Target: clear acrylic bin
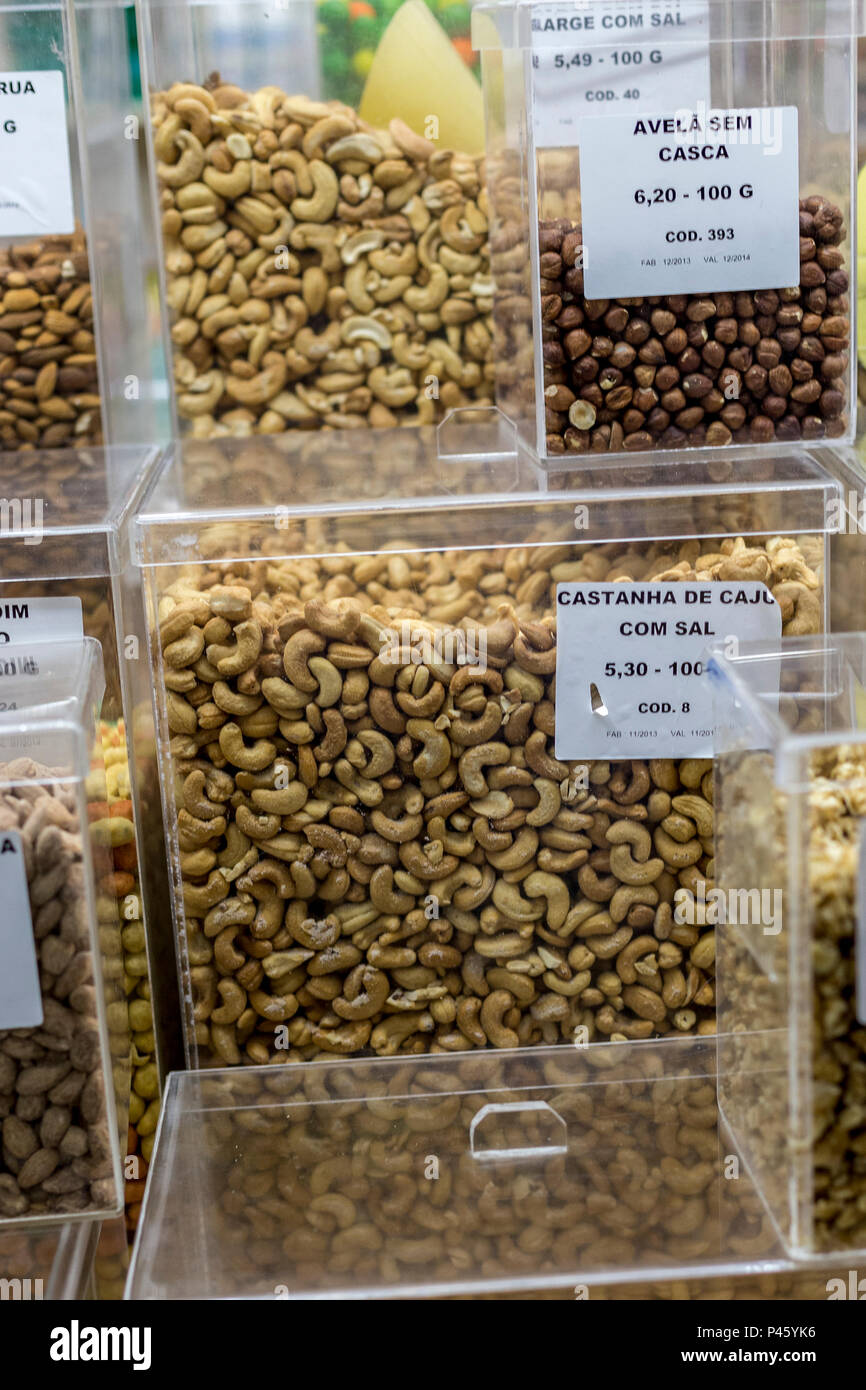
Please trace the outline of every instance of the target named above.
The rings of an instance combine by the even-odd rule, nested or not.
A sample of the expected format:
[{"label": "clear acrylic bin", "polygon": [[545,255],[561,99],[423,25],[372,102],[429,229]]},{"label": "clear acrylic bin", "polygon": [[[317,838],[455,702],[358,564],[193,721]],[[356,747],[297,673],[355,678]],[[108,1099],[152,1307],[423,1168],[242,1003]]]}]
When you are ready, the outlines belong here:
[{"label": "clear acrylic bin", "polygon": [[650,8],[638,0],[602,0],[594,5],[513,0],[505,4],[480,4],[473,12],[473,44],[481,50],[487,124],[497,403],[516,422],[526,446],[554,468],[564,455],[595,453],[611,458],[676,448],[789,447],[793,441],[854,439],[856,399],[849,285],[856,258],[853,193],[856,171],[856,36],[863,31],[863,9],[857,0],[670,0]]},{"label": "clear acrylic bin", "polygon": [[7,645],[0,666],[0,855],[4,906],[0,1049],[0,1223],[50,1223],[66,1217],[112,1215],[122,1207],[120,1139],[125,1136],[129,1085],[129,1030],[126,1005],[118,979],[119,932],[106,930],[97,915],[96,883],[108,864],[108,838],[89,816],[88,787],[102,760],[102,747],[98,721],[104,686],[100,647],[92,638],[76,643]]},{"label": "clear acrylic bin", "polygon": [[[93,816],[106,822],[111,838],[111,861],[98,885],[97,908],[100,923],[123,939],[125,988],[136,1018],[136,1056],[148,1105],[154,1098],[154,1073],[175,1063],[178,1056],[175,954],[169,937],[161,945],[157,925],[166,919],[167,879],[161,853],[162,836],[152,731],[151,696],[137,572],[129,567],[128,519],[160,457],[155,447],[117,446],[90,450],[67,449],[0,455],[0,592],[2,627],[12,640],[70,640],[83,633],[101,644],[106,688],[101,717],[107,766],[102,786],[95,781],[89,796]],[[155,1026],[143,1027],[152,998]],[[156,934],[146,934],[151,921]]]},{"label": "clear acrylic bin", "polygon": [[[824,535],[839,485],[804,455],[774,462],[773,478],[757,484],[753,465],[728,461],[724,483],[708,480],[712,465],[671,461],[636,473],[629,488],[601,491],[598,474],[571,474],[563,490],[545,494],[517,457],[444,458],[421,432],[191,443],[168,456],[135,524],[150,629],[163,793],[190,1064],[251,1063],[370,1051],[383,1055],[678,1033],[685,1037],[714,1032],[713,935],[671,920],[675,892],[691,895],[712,872],[711,729],[694,724],[662,745],[650,718],[640,732],[619,724],[625,663],[587,673],[603,642],[573,628],[557,674],[557,593],[633,592],[635,604],[724,603],[748,593],[752,617],[725,612],[723,632],[746,637],[757,605],[777,634],[827,630]],[[594,727],[597,694],[616,709],[608,722],[632,741],[611,741]],[[701,635],[688,656],[689,677],[700,688]]]},{"label": "clear acrylic bin", "polygon": [[124,0],[2,0],[0,7],[0,66],[6,87],[0,94],[5,143],[4,204],[0,212],[0,450],[48,449],[136,442],[159,437],[152,384],[154,339],[147,302],[146,266],[153,263],[153,245],[140,168],[140,101],[135,97]]},{"label": "clear acrylic bin", "polygon": [[151,167],[160,222],[167,359],[171,360],[178,432],[202,438],[431,423],[451,408],[492,403],[492,303],[483,161],[484,123],[480,83],[423,0],[405,0],[380,38],[358,106],[358,74],[340,61],[327,34],[317,46],[316,6],[308,0],[265,6],[257,0],[140,0],[143,66],[152,115]]},{"label": "clear acrylic bin", "polygon": [[5,1227],[0,1232],[0,1299],[12,1302],[79,1300],[86,1297],[100,1223],[79,1221],[37,1229],[13,1229]]},{"label": "clear acrylic bin", "polygon": [[570,1285],[572,1297],[593,1298],[603,1285],[763,1275],[765,1281],[793,1268],[718,1120],[715,1039],[684,1040],[539,1050],[532,1053],[372,1060],[171,1075],[126,1293],[129,1299],[265,1298],[326,1299],[536,1294]]},{"label": "clear acrylic bin", "polygon": [[832,638],[810,637],[773,648],[745,646],[737,658],[713,657],[711,669],[719,720],[729,726],[720,742],[716,776],[717,882],[725,924],[719,927],[718,966],[721,1106],[734,1138],[785,1246],[797,1257],[842,1252],[866,1253],[866,1122],[863,1055],[866,1042],[866,980],[864,818],[866,807],[866,694],[866,638],[847,634]]}]

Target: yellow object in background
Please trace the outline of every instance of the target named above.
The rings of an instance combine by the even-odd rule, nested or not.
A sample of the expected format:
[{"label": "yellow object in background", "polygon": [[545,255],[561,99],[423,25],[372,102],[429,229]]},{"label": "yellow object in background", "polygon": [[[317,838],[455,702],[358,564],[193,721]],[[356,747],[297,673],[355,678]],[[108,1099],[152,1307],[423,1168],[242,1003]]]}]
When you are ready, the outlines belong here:
[{"label": "yellow object in background", "polygon": [[360,117],[376,128],[385,128],[393,117],[399,117],[417,133],[433,140],[438,148],[480,155],[484,147],[484,124],[481,86],[452,46],[450,40],[422,0],[405,0],[389,23],[377,48],[360,104]]},{"label": "yellow object in background", "polygon": [[368,48],[364,48],[355,53],[352,59],[352,68],[356,75],[364,78],[368,76],[375,58],[374,50]]}]

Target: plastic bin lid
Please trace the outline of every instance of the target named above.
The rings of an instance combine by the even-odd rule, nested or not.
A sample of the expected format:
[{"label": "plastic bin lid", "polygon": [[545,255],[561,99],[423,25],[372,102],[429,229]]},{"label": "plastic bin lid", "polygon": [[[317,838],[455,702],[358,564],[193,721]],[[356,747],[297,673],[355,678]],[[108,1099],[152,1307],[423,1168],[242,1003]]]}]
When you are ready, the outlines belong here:
[{"label": "plastic bin lid", "polygon": [[716,1101],[716,1044],[713,1038],[677,1038],[646,1042],[305,1063],[170,1075],[127,1287],[127,1298],[383,1298],[460,1294],[790,1267],[747,1176],[724,1181],[730,1138],[720,1131]]},{"label": "plastic bin lid", "polygon": [[[375,553],[380,549],[446,550],[724,535],[822,533],[831,529],[834,501],[841,510],[841,484],[805,451],[791,451],[756,464],[753,452],[733,452],[726,457],[665,455],[640,463],[576,462],[550,478],[520,454],[485,447],[460,453],[453,448],[455,433],[448,435],[450,453],[442,453],[442,433],[424,429],[259,436],[242,440],[189,441],[165,452],[135,518],[135,556],[143,566],[293,553],[298,525],[313,525],[318,553]],[[588,504],[579,525],[573,510],[581,501]]]},{"label": "plastic bin lid", "polygon": [[[812,748],[848,743],[866,743],[866,633],[842,633],[783,638],[779,643],[742,643],[734,656],[720,648],[712,650],[707,673],[716,688],[718,702],[733,710],[733,722],[745,733],[762,738],[766,747],[778,751],[778,776],[785,781],[784,764],[799,783],[803,773],[801,759]],[[780,686],[786,693],[784,702],[779,700]]]}]

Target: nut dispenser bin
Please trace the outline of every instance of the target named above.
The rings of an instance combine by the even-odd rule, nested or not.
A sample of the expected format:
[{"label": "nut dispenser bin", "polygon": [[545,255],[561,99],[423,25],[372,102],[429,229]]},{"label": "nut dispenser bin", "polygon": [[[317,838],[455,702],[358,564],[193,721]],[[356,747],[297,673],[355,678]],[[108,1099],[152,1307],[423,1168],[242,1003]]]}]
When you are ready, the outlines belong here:
[{"label": "nut dispenser bin", "polygon": [[[442,460],[422,431],[191,443],[167,458],[137,517],[137,552],[144,574],[188,1049],[191,1064],[252,1063],[369,1051],[384,1055],[574,1041],[710,1034],[715,1030],[712,933],[672,919],[675,892],[693,895],[712,869],[711,734],[700,661],[711,631],[738,636],[826,631],[823,535],[839,485],[805,455],[774,461],[772,480],[748,481],[755,466],[731,458],[725,482],[708,482],[706,464],[676,460],[643,469],[631,488],[598,490],[599,471],[573,474],[563,491],[539,494],[535,475],[518,461]],[[642,635],[639,652],[591,634],[596,614],[610,629],[616,596],[635,606],[619,620]],[[645,668],[647,640],[666,669],[657,676]],[[678,697],[675,719],[657,682]]]},{"label": "nut dispenser bin", "polygon": [[[342,82],[305,33],[310,0],[264,7],[258,0],[140,0],[146,84],[151,105],[151,161],[160,221],[167,355],[172,364],[178,431],[200,438],[433,423],[451,408],[492,403],[491,311],[492,303],[483,161],[484,127],[481,87],[423,0],[404,0],[379,43],[358,109],[354,74]],[[228,15],[239,24],[228,48],[224,24]]]},{"label": "nut dispenser bin", "polygon": [[866,1250],[866,1192],[864,1108],[864,954],[864,811],[866,807],[866,741],[863,736],[866,639],[855,633],[831,638],[811,637],[775,647],[744,647],[738,658],[714,657],[711,668],[720,720],[728,726],[717,763],[717,883],[724,897],[727,921],[719,930],[720,1088],[720,1103],[735,1140],[787,1248],[797,1256]]},{"label": "nut dispenser bin", "polygon": [[602,0],[596,4],[515,0],[505,4],[480,4],[473,12],[473,45],[481,50],[487,118],[497,402],[518,425],[526,446],[553,467],[563,455],[593,453],[610,457],[672,449],[790,446],[791,442],[854,438],[856,392],[849,281],[857,254],[854,233],[856,44],[863,17],[856,0],[668,0],[650,7],[641,0]]},{"label": "nut dispenser bin", "polygon": [[[105,820],[112,860],[97,887],[98,920],[122,935],[125,958],[125,986],[134,1018],[137,1109],[143,1102],[141,1119],[156,1097],[156,1076],[180,1051],[173,1037],[177,1012],[175,963],[170,934],[161,946],[158,933],[146,935],[146,925],[165,920],[168,889],[161,855],[149,848],[147,824],[155,821],[158,845],[162,843],[152,731],[148,742],[151,704],[137,571],[129,570],[126,522],[158,458],[157,449],[118,445],[110,449],[34,451],[0,457],[0,504],[4,509],[0,526],[0,626],[14,640],[64,641],[85,634],[101,643],[106,689],[102,712],[106,768],[105,787],[92,789],[93,818]],[[134,759],[131,773],[127,753],[127,736]]]},{"label": "nut dispenser bin", "polygon": [[119,1134],[127,1129],[123,1105],[129,1094],[129,1031],[122,991],[117,1001],[119,933],[106,930],[97,917],[96,880],[104,871],[106,842],[88,816],[88,789],[94,752],[101,756],[98,716],[104,686],[99,645],[91,638],[76,643],[8,645],[2,661],[3,708],[0,712],[0,874],[4,907],[0,945],[0,1114],[0,1223],[54,1223],[66,1217],[111,1215],[122,1207]]},{"label": "nut dispenser bin", "polygon": [[[718,1123],[715,1040],[691,1038],[514,1053],[374,1059],[173,1074],[168,1081],[156,1151],[126,1290],[129,1299],[266,1298],[372,1298],[536,1294],[570,1285],[571,1299],[617,1281],[625,1295],[644,1281],[721,1280],[760,1272],[762,1286],[791,1287],[797,1274],[745,1172],[731,1182],[731,1141]],[[826,1298],[828,1274],[847,1282],[847,1265],[821,1274]]]},{"label": "nut dispenser bin", "polygon": [[126,27],[126,5],[120,0],[40,0],[36,3],[2,0],[0,7],[0,116],[4,132],[4,195],[0,218],[0,449],[8,451],[133,442],[159,437],[151,380],[153,336],[149,328],[144,265],[153,258],[138,166],[139,105],[133,96]]}]

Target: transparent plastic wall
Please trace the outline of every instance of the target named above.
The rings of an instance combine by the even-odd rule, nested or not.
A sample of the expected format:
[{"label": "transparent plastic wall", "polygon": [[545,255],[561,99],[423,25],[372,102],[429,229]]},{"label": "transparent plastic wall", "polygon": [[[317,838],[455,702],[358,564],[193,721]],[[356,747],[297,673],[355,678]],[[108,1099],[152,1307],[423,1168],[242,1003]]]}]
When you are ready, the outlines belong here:
[{"label": "transparent plastic wall", "polygon": [[799,1268],[787,1257],[746,1171],[739,1168],[716,1104],[716,1045],[710,1038],[513,1053],[354,1061],[172,1075],[126,1292],[129,1299],[286,1299],[497,1298],[642,1299],[759,1297],[769,1299],[848,1297],[849,1263]]},{"label": "transparent plastic wall", "polygon": [[773,649],[745,647],[737,659],[713,658],[712,673],[720,719],[728,726],[717,763],[717,885],[724,900],[725,920],[719,931],[720,1108],[785,1246],[797,1257],[866,1250],[863,1073],[866,936],[864,932],[864,813],[866,809],[864,636],[848,634],[833,639],[809,638]]},{"label": "transparent plastic wall", "polygon": [[0,994],[0,1102],[3,1116],[0,1155],[0,1223],[50,1223],[66,1217],[111,1215],[122,1207],[120,1144],[125,1137],[129,1087],[129,1028],[122,986],[119,933],[106,928],[97,917],[96,881],[104,872],[109,849],[104,825],[89,816],[89,787],[101,774],[102,746],[98,723],[103,690],[102,658],[96,641],[8,644],[2,662],[2,709],[0,713],[0,848],[3,862],[2,987]]},{"label": "transparent plastic wall", "polygon": [[100,1222],[95,1220],[73,1222],[38,1228],[3,1227],[0,1236],[0,1277],[5,1297],[11,1301],[76,1300],[86,1298]]},{"label": "transparent plastic wall", "polygon": [[0,443],[5,451],[145,441],[156,436],[152,350],[158,343],[148,321],[146,273],[154,258],[141,169],[141,103],[134,97],[125,5],[119,0],[64,0],[29,4],[5,0],[0,5],[0,66],[3,70],[4,195],[0,218]]},{"label": "transparent plastic wall", "polygon": [[791,446],[791,442],[854,438],[856,390],[849,285],[855,265],[856,40],[863,18],[856,0],[699,0],[602,0],[595,5],[520,0],[506,5],[479,5],[473,13],[473,42],[482,52],[486,110],[498,404],[517,422],[526,445],[553,466],[563,455],[593,453],[609,457],[671,449]]},{"label": "transparent plastic wall", "polygon": [[359,103],[357,73],[334,62],[337,55],[327,34],[317,52],[315,6],[310,0],[270,6],[251,0],[233,4],[139,0],[146,82],[151,111],[151,167],[160,224],[166,338],[179,432],[200,438],[433,423],[452,408],[492,404],[491,285],[483,162],[484,131],[480,83],[423,0],[405,0],[379,37]]},{"label": "transparent plastic wall", "polygon": [[[422,434],[192,443],[169,459],[142,505],[136,526],[150,628],[168,851],[172,867],[187,1042],[192,1062],[235,1064],[343,1053],[503,1047],[599,1038],[706,1035],[715,1029],[712,933],[671,917],[678,889],[690,899],[712,864],[711,738],[697,705],[680,734],[661,742],[662,704],[631,678],[648,676],[624,649],[607,646],[616,625],[600,594],[654,606],[718,602],[721,630],[746,635],[753,620],[793,633],[827,630],[824,535],[838,484],[805,456],[775,462],[772,478],[760,484],[732,463],[725,481],[713,482],[706,463],[656,465],[621,490],[601,490],[605,470],[563,477],[563,491],[544,494],[516,457],[444,458]],[[681,712],[689,713],[706,637],[697,637],[688,609],[675,617],[692,631],[692,647],[665,653]],[[623,703],[654,705],[634,728]],[[595,612],[605,631],[592,638],[587,622]]]},{"label": "transparent plastic wall", "polygon": [[161,1075],[182,1057],[174,946],[170,920],[149,678],[138,571],[129,570],[126,520],[159,454],[152,448],[81,449],[59,449],[43,455],[31,452],[0,457],[0,492],[3,496],[3,534],[0,538],[0,628],[12,640],[84,633],[102,646],[106,687],[100,721],[105,770],[87,783],[88,817],[107,842],[96,880],[96,910],[101,930],[116,943],[121,1007],[132,1035],[132,1076],[122,1103],[129,1111],[130,1133],[123,1132],[124,1156],[136,1160],[126,1168],[130,1220],[134,1220],[158,1119]]}]

